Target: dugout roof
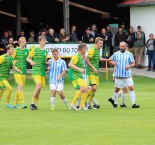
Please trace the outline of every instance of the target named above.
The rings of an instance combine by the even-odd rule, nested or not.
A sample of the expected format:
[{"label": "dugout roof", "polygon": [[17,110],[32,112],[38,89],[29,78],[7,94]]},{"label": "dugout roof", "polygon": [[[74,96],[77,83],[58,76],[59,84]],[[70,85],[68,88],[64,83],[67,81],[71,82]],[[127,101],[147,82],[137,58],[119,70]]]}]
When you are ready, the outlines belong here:
[{"label": "dugout roof", "polygon": [[[78,25],[79,27],[82,26],[82,27],[90,24],[97,23],[103,25],[105,21],[105,23],[119,23],[123,22],[128,21],[129,14],[129,10],[125,8],[121,8],[121,9],[117,7],[118,4],[124,0],[70,0],[70,2],[74,3],[79,4],[86,7],[85,9],[71,5],[70,6],[70,21],[71,25],[74,24]],[[22,26],[25,28],[29,29],[38,28],[43,25],[50,25],[56,28],[57,27],[58,28],[63,27],[63,5],[62,0],[21,0],[21,15],[23,18],[23,23]],[[0,24],[0,27],[8,27],[11,25],[13,29],[15,26],[16,21],[14,16],[16,15],[16,0],[0,0],[0,11],[2,12],[6,12],[10,14],[12,14],[12,16],[5,15],[1,13],[0,14],[0,19],[2,20]],[[87,9],[92,8],[99,11],[99,12],[95,12]],[[24,19],[24,18],[28,18],[28,19],[30,23],[28,24],[24,23],[26,19]],[[106,15],[99,13],[100,11],[105,13],[105,14],[109,13],[109,15]]]},{"label": "dugout roof", "polygon": [[122,7],[133,6],[142,6],[151,5],[155,5],[155,0],[125,0],[118,5],[118,6]]}]

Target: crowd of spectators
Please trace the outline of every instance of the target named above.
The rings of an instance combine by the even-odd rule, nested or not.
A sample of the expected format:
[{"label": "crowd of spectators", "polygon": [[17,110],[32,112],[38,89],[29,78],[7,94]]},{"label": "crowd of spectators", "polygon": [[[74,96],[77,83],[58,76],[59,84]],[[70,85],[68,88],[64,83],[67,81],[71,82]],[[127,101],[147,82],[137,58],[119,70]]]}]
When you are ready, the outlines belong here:
[{"label": "crowd of spectators", "polygon": [[[105,56],[104,52],[106,48],[108,50],[108,54],[106,57],[108,57],[112,55],[114,51],[118,51],[119,49],[119,44],[121,41],[125,41],[128,45],[128,49],[133,55],[135,59],[137,69],[141,69],[142,67],[143,60],[144,56],[145,47],[147,47],[147,51],[148,57],[149,62],[148,71],[152,70],[155,71],[155,44],[154,35],[150,33],[149,40],[147,40],[147,44],[145,44],[146,40],[145,39],[145,34],[142,30],[141,26],[138,26],[136,31],[132,26],[128,29],[126,29],[124,24],[120,25],[118,28],[118,32],[114,34],[112,33],[110,25],[108,25],[104,27],[100,29],[102,30],[98,31],[97,27],[94,23],[91,27],[86,27],[85,31],[81,37],[80,38],[77,32],[77,28],[74,24],[71,28],[70,35],[66,34],[65,28],[61,28],[59,33],[56,33],[53,28],[43,29],[39,31],[39,33],[33,32],[35,31],[30,31],[29,34],[24,34],[26,33],[22,30],[18,36],[14,36],[11,30],[7,31],[6,31],[1,35],[0,36],[0,45],[5,44],[5,46],[9,44],[13,44],[15,47],[18,46],[18,39],[21,37],[25,37],[28,43],[34,43],[38,42],[38,37],[41,36],[46,36],[47,40],[47,43],[69,42],[77,42],[94,43],[96,37],[102,37],[104,41],[103,52],[102,50],[103,54],[101,54],[105,57]],[[139,59],[140,56],[140,61]]]},{"label": "crowd of spectators", "polygon": [[[80,41],[87,43],[93,43],[95,40],[95,38],[103,34],[97,30],[97,26],[94,24],[90,27],[86,27],[86,28],[82,36],[79,37],[78,33],[77,35],[77,28],[74,24],[71,28],[70,35],[67,35],[65,29],[63,28],[60,29],[59,33],[56,33],[54,29],[54,28],[43,29],[38,32],[30,31],[29,34],[25,34],[24,30],[21,30],[18,36],[13,35],[13,32],[11,30],[7,31],[6,31],[2,34],[0,34],[0,42],[8,43],[9,42],[9,38],[11,38],[15,41],[19,41],[17,40],[21,37],[25,37],[27,41],[27,42],[31,43],[36,42],[38,42],[38,37],[42,35],[46,36],[47,40],[47,43],[67,42],[82,42]],[[107,31],[105,27],[105,33],[106,33],[111,30],[109,30]],[[108,26],[110,27],[109,24]]]}]

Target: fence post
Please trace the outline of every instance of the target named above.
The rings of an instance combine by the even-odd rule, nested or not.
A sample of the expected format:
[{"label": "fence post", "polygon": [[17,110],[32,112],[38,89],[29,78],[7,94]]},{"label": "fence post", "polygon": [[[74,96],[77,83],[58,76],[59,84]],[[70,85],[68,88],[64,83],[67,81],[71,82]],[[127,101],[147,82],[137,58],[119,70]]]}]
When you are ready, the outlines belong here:
[{"label": "fence post", "polygon": [[18,37],[18,35],[21,30],[21,0],[17,0],[16,3],[16,34]]},{"label": "fence post", "polygon": [[63,11],[64,23],[64,27],[66,31],[66,34],[69,35],[70,33],[70,20],[69,7],[69,0],[64,0],[63,5]]}]

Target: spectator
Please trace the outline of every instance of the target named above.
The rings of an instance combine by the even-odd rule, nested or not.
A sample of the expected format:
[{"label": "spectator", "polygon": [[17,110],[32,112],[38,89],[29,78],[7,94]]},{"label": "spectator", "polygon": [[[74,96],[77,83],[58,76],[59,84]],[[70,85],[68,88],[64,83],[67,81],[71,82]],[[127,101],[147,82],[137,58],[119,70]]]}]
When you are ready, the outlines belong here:
[{"label": "spectator", "polygon": [[69,38],[70,39],[68,35],[65,33],[65,29],[63,28],[61,28],[60,31],[59,38],[60,42],[69,42]]},{"label": "spectator", "polygon": [[85,31],[85,33],[82,37],[82,41],[86,43],[93,43],[94,42],[94,38],[92,34],[90,34],[91,32],[89,27],[87,27]]},{"label": "spectator", "polygon": [[[102,57],[107,57],[111,54],[109,54],[108,39],[109,39],[105,28],[102,28],[101,31],[100,37],[103,38],[104,42],[103,44]],[[105,54],[105,51],[106,51],[107,54]],[[108,49],[106,50],[104,49]]]},{"label": "spectator", "polygon": [[91,27],[91,31],[90,34],[92,34],[94,39],[99,36],[99,34],[97,30],[97,27],[94,23]]},{"label": "spectator", "polygon": [[42,29],[40,32],[40,36],[46,36],[46,29]]},{"label": "spectator", "polygon": [[114,54],[113,53],[113,49],[112,42],[113,34],[112,34],[110,25],[107,25],[106,30],[107,30],[108,40],[108,45],[110,49],[110,55]]},{"label": "spectator", "polygon": [[3,42],[1,43],[0,44],[0,55],[5,54],[7,52],[6,47],[8,43],[9,36],[8,31],[4,31],[3,35],[0,40],[0,42]]},{"label": "spectator", "polygon": [[14,40],[11,36],[8,40],[9,45],[10,44],[14,44]]},{"label": "spectator", "polygon": [[25,34],[24,30],[21,30],[19,35],[18,36],[18,41],[20,37],[25,37],[26,40],[27,38]]},{"label": "spectator", "polygon": [[14,41],[13,37],[10,37],[8,40],[8,44],[12,44],[14,47]]},{"label": "spectator", "polygon": [[17,45],[18,47],[18,42],[13,40],[15,39],[12,37],[11,36],[8,40],[8,44],[7,42],[6,46],[10,44],[14,46],[14,49]]},{"label": "spectator", "polygon": [[134,54],[134,47],[135,35],[134,28],[132,27],[129,28],[129,34],[128,32],[126,41],[128,45],[128,49],[129,48],[128,50],[134,55],[132,56],[136,56]]},{"label": "spectator", "polygon": [[3,34],[2,39],[1,37],[1,42],[7,43],[8,41],[9,35],[8,31],[5,31]]},{"label": "spectator", "polygon": [[127,34],[128,31],[127,30],[125,27],[125,25],[126,24],[122,23],[121,26],[123,30],[123,32]]},{"label": "spectator", "polygon": [[48,33],[46,37],[48,42],[50,43],[53,42],[59,42],[58,36],[54,33],[54,29],[53,28],[49,28],[48,31]]},{"label": "spectator", "polygon": [[99,35],[102,39],[103,37],[104,43],[108,44],[108,36],[105,28],[102,28],[101,30],[101,34]]},{"label": "spectator", "polygon": [[123,31],[122,27],[120,27],[119,26],[118,31],[115,35],[115,43],[116,51],[119,51],[120,50],[119,46],[120,42],[124,41],[125,43],[126,41],[126,35]]},{"label": "spectator", "polygon": [[[145,34],[143,31],[142,33],[141,26],[138,26],[137,28],[137,32],[135,34],[134,50],[135,55],[135,59],[137,67],[137,69],[142,69],[143,58],[144,56],[145,42]],[[138,57],[140,54],[140,62],[138,61]]]},{"label": "spectator", "polygon": [[37,42],[36,38],[35,33],[34,31],[30,31],[30,37],[28,38],[28,42],[31,43]]},{"label": "spectator", "polygon": [[46,38],[46,29],[41,29],[36,37],[38,41],[39,36],[45,36]]},{"label": "spectator", "polygon": [[149,38],[147,41],[146,45],[147,49],[148,61],[148,70],[146,71],[151,71],[151,68],[154,73],[155,71],[155,41],[154,36],[155,35],[151,34],[150,33]]},{"label": "spectator", "polygon": [[70,39],[71,42],[78,42],[78,39],[76,31],[76,26],[74,24],[71,28]]},{"label": "spectator", "polygon": [[8,32],[9,37],[13,38],[14,39],[13,33],[10,29]]}]

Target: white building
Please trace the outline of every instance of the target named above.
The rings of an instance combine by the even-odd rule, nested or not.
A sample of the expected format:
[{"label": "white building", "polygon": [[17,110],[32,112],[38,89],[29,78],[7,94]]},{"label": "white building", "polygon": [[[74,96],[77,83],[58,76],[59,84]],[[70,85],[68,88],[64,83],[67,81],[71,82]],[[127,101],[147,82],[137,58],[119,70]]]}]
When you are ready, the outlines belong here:
[{"label": "white building", "polygon": [[[138,25],[140,25],[141,26],[143,31],[144,31],[146,36],[146,41],[148,38],[150,33],[153,33],[155,36],[155,0],[124,0],[123,2],[118,5],[121,7],[130,7],[130,25],[134,27],[136,31]],[[145,54],[143,65],[145,66],[148,66],[148,59],[146,53]]]}]

